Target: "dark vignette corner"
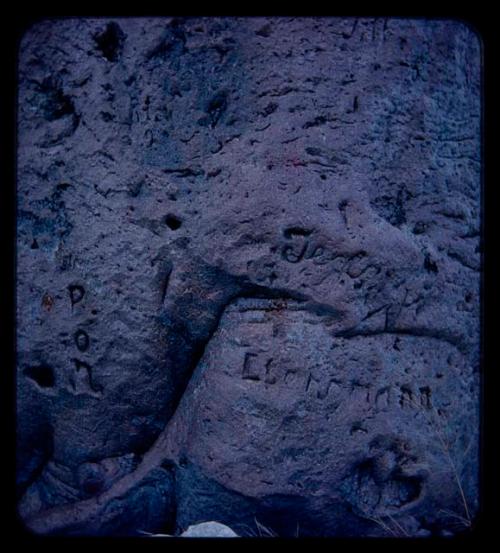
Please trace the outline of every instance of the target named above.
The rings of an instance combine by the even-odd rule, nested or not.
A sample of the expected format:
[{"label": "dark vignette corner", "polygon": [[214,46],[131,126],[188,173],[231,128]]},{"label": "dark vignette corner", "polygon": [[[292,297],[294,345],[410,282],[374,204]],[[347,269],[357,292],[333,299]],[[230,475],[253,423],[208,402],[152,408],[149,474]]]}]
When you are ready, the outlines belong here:
[{"label": "dark vignette corner", "polygon": [[[468,537],[477,537],[491,530],[493,501],[498,482],[496,471],[499,459],[491,441],[492,433],[496,430],[494,406],[495,381],[495,369],[492,364],[492,353],[494,341],[493,326],[499,292],[494,288],[498,277],[495,247],[495,212],[498,199],[496,187],[497,168],[493,156],[495,152],[495,129],[499,110],[494,102],[498,94],[493,67],[497,53],[497,41],[493,26],[485,17],[468,18],[456,17],[456,21],[464,21],[481,39],[483,50],[483,116],[482,235],[484,239],[482,253],[484,271],[482,281],[482,359],[484,367],[482,393],[482,445],[483,459],[481,475],[481,508],[476,527]],[[2,389],[6,397],[2,404],[4,410],[2,419],[6,422],[5,434],[8,438],[9,464],[7,475],[9,492],[8,511],[13,520],[9,526],[11,532],[28,538],[33,537],[23,526],[16,516],[15,499],[15,377],[15,213],[16,199],[15,168],[16,146],[16,73],[18,44],[27,30],[39,21],[53,16],[28,16],[14,15],[3,33],[5,61],[3,78],[1,127],[2,131],[3,173],[2,220],[5,251],[3,269],[4,282],[2,302],[4,351],[7,350],[7,361],[4,366]]]}]

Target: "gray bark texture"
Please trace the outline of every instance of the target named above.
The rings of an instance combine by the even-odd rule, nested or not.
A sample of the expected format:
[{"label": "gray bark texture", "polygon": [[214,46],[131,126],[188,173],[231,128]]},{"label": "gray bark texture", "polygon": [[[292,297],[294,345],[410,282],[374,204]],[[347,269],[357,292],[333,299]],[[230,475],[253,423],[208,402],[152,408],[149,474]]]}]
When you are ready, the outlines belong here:
[{"label": "gray bark texture", "polygon": [[17,409],[19,514],[27,528],[39,534],[88,535],[180,534],[190,526],[209,520],[226,524],[239,536],[415,536],[448,535],[468,531],[478,510],[480,390],[481,161],[481,44],[477,35],[461,21],[377,18],[225,18],[78,18],[42,20],[25,33],[19,49],[17,231]]}]

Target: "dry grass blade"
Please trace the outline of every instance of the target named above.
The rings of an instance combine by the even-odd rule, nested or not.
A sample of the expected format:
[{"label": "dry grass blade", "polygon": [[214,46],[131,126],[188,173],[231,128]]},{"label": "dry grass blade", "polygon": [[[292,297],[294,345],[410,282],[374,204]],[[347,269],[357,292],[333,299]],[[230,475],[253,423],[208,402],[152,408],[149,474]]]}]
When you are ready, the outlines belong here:
[{"label": "dry grass blade", "polygon": [[149,537],[173,537],[172,535],[166,534],[158,534],[152,533],[145,531],[139,530],[138,532]]},{"label": "dry grass blade", "polygon": [[256,531],[252,528],[249,526],[245,524],[239,524],[240,528],[245,532],[247,537],[258,537],[258,535]]},{"label": "dry grass blade", "polygon": [[[464,490],[461,481],[458,470],[451,454],[449,445],[445,437],[443,429],[440,422],[440,416],[432,403],[430,405],[430,410],[434,416],[431,418],[421,404],[419,404],[412,399],[410,402],[413,406],[417,408],[419,412],[423,414],[426,419],[435,433],[447,458],[449,463],[460,494],[465,514],[466,525],[470,527],[472,523],[468,505]],[[466,451],[469,450],[471,443],[469,445]]]},{"label": "dry grass blade", "polygon": [[370,520],[371,520],[377,524],[384,530],[392,536],[395,537],[399,537],[399,535],[388,525],[379,517],[366,516]]},{"label": "dry grass blade", "polygon": [[395,527],[396,526],[405,537],[408,537],[409,535],[408,533],[400,523],[391,515],[387,515],[389,519],[392,523]]},{"label": "dry grass blade", "polygon": [[269,528],[258,522],[259,521],[255,518],[254,518],[257,528],[259,532],[259,537],[278,537],[278,535]]},{"label": "dry grass blade", "polygon": [[448,510],[444,509],[441,509],[437,512],[447,515],[448,517],[456,519],[466,526],[470,526],[470,521],[467,519],[458,514]]}]

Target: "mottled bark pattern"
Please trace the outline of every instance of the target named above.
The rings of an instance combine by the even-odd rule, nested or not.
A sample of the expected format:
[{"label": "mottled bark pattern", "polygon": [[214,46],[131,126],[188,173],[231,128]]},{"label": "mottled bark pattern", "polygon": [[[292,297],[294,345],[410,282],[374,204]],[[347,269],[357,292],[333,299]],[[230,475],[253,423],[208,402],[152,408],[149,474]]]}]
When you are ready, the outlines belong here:
[{"label": "mottled bark pattern", "polygon": [[38,533],[136,535],[142,532],[179,533],[197,522],[216,521],[229,525],[239,535],[260,535],[262,528],[281,536],[424,536],[465,531],[477,513],[480,358],[480,59],[480,40],[461,21],[376,18],[275,18],[140,18],[43,20],[27,31],[20,45],[19,72],[17,227],[18,470],[19,512],[28,527]]}]

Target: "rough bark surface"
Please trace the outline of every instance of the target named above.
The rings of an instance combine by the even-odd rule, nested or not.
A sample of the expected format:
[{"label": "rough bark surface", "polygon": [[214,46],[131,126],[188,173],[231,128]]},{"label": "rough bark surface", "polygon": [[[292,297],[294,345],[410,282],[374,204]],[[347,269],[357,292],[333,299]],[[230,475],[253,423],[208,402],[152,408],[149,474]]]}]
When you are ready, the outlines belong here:
[{"label": "rough bark surface", "polygon": [[19,512],[27,527],[39,533],[133,535],[143,532],[178,533],[203,520],[225,523],[239,535],[322,536],[424,536],[465,531],[477,513],[480,359],[480,41],[462,22],[401,19],[311,18],[119,18],[44,20],[24,34],[19,55],[17,262],[17,366]]}]

